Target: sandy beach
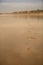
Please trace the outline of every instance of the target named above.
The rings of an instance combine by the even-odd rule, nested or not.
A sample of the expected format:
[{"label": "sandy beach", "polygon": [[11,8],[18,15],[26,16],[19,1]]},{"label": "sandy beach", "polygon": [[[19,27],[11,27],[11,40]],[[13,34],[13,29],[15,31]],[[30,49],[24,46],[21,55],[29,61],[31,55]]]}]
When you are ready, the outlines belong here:
[{"label": "sandy beach", "polygon": [[0,16],[16,16],[17,17],[21,16],[24,17],[22,16],[26,17],[24,16],[29,17],[43,17],[43,12],[37,13],[30,13],[32,12],[28,13],[30,12],[26,13],[19,13],[15,12],[17,13],[13,12],[15,13],[4,13],[0,14]]},{"label": "sandy beach", "polygon": [[3,14],[5,15],[0,15],[0,65],[43,65],[43,17],[29,17],[31,16],[27,17],[29,16],[23,16],[19,17],[21,16],[16,16],[12,14],[13,15],[7,15]]}]

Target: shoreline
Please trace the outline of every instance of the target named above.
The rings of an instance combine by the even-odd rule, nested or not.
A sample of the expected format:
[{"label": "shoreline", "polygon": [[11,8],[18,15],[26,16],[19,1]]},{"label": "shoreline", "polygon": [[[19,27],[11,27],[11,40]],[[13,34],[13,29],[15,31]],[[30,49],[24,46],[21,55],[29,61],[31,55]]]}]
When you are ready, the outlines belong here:
[{"label": "shoreline", "polygon": [[35,17],[39,16],[37,17],[43,17],[43,10],[33,10],[29,11],[21,11],[17,12],[5,13],[0,13],[0,16],[10,16],[8,15],[13,16],[30,16],[28,17],[33,16],[37,16]]},{"label": "shoreline", "polygon": [[12,14],[0,14],[0,16],[26,16],[31,17],[32,16],[39,17],[43,17],[43,13],[37,13],[39,14],[35,13],[33,13],[27,14],[29,13],[25,14],[27,13],[23,14],[14,14],[10,13]]}]

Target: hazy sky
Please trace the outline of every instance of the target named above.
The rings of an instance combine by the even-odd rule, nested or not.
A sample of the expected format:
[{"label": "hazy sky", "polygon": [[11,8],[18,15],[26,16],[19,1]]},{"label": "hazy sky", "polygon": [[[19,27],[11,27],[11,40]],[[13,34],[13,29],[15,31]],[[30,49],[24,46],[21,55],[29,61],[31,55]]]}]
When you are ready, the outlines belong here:
[{"label": "hazy sky", "polygon": [[43,0],[0,0],[0,2],[36,2],[43,1]]},{"label": "hazy sky", "polygon": [[41,4],[43,4],[43,0],[0,0],[0,12],[11,12],[16,11],[25,10],[38,9],[43,9],[43,5]]}]

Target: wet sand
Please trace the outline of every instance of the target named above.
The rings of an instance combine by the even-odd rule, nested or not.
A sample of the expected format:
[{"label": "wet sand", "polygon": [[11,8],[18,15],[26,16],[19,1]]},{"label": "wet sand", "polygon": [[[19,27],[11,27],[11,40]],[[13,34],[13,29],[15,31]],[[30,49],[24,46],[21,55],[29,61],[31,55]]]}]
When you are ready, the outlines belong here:
[{"label": "wet sand", "polygon": [[43,18],[35,17],[36,18],[32,17],[28,17],[24,16],[23,17],[9,16],[0,16],[0,65],[43,65]]},{"label": "wet sand", "polygon": [[21,16],[24,17],[22,16],[26,17],[24,16],[31,17],[31,16],[38,17],[43,17],[43,12],[39,13],[4,13],[0,14],[0,16]]}]

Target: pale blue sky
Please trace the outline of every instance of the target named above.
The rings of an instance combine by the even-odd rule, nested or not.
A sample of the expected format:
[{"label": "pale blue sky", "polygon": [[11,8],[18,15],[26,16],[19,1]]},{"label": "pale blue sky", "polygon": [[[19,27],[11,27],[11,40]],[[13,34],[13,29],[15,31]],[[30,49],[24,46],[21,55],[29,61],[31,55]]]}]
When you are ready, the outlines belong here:
[{"label": "pale blue sky", "polygon": [[41,4],[43,4],[43,0],[0,0],[0,12],[11,12],[24,10],[25,10],[38,9],[43,9],[43,5]]}]

